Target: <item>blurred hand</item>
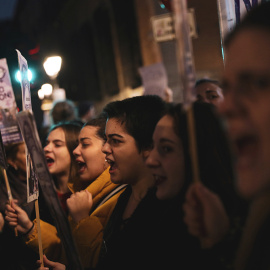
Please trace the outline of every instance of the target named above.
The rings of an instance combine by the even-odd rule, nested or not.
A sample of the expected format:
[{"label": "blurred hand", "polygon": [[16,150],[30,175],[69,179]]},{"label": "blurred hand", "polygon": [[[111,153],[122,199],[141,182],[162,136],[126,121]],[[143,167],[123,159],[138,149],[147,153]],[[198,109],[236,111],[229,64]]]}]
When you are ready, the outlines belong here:
[{"label": "blurred hand", "polygon": [[229,229],[229,219],[227,215],[222,202],[218,196],[214,193],[205,187],[200,183],[195,183],[190,186],[187,192],[186,196],[186,200],[183,206],[183,208],[185,215],[184,220],[186,224],[191,235],[198,237],[200,240],[202,248],[210,248],[220,241],[225,236]]},{"label": "blurred hand", "polygon": [[69,213],[73,220],[78,223],[81,220],[89,216],[89,213],[92,207],[93,203],[92,198],[92,194],[86,190],[82,190],[84,191],[77,192],[71,195],[72,196],[68,199],[67,200],[67,204],[69,211]]},{"label": "blurred hand", "polygon": [[2,232],[4,225],[4,218],[1,212],[0,213],[0,234]]},{"label": "blurred hand", "polygon": [[24,234],[28,232],[31,228],[33,224],[33,223],[29,218],[26,212],[15,203],[16,202],[18,202],[16,200],[12,200],[10,205],[8,201],[8,203],[6,203],[5,212],[5,219],[8,223],[10,227],[15,228],[21,233]]},{"label": "blurred hand", "polygon": [[65,265],[61,264],[62,263],[55,262],[48,260],[46,256],[44,255],[43,254],[43,259],[44,267],[41,266],[41,261],[39,260],[38,259],[37,263],[39,266],[38,270],[50,270],[48,269],[57,270],[64,270],[66,269]]},{"label": "blurred hand", "polygon": [[173,102],[173,92],[168,86],[165,90],[165,99],[164,97],[165,102],[169,103],[172,102]]}]

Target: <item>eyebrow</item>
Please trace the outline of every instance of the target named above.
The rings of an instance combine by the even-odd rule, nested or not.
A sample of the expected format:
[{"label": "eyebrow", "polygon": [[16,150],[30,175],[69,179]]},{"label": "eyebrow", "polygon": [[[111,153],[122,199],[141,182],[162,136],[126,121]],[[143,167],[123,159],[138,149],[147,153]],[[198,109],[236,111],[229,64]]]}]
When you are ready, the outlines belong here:
[{"label": "eyebrow", "polygon": [[[53,144],[54,143],[60,142],[65,143],[65,141],[58,139],[52,140]],[[46,140],[46,143],[51,142],[48,140]]]},{"label": "eyebrow", "polygon": [[206,90],[206,93],[210,93],[215,92],[216,93],[218,91],[214,90]]},{"label": "eyebrow", "polygon": [[174,144],[176,144],[176,142],[171,140],[167,138],[160,138],[160,140],[158,140],[162,143],[167,142]]},{"label": "eyebrow", "polygon": [[107,138],[111,138],[115,136],[120,138],[124,138],[124,137],[118,134],[113,133],[113,134],[106,135],[109,137]]},{"label": "eyebrow", "polygon": [[93,140],[89,137],[82,137],[84,138],[80,138],[79,141],[83,141],[88,139],[91,140]]}]

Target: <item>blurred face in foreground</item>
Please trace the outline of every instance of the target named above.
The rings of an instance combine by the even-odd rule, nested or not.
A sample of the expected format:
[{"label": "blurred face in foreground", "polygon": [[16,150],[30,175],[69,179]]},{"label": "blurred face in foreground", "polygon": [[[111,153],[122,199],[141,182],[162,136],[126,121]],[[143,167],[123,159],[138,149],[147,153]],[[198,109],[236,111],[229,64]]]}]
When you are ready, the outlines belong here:
[{"label": "blurred face in foreground", "polygon": [[157,190],[156,196],[160,199],[169,199],[174,197],[180,192],[184,182],[184,157],[182,143],[180,139],[176,134],[174,130],[174,121],[172,117],[168,115],[164,115],[157,124],[153,136],[153,140],[154,146],[148,157],[146,161],[147,166],[149,167],[154,177]]},{"label": "blurred face in foreground", "polygon": [[270,52],[269,48],[270,44],[270,34],[265,30],[252,28],[243,30],[236,35],[227,48],[225,61],[224,82],[224,94],[225,98],[220,107],[220,111],[226,119],[229,133],[237,160],[238,189],[242,195],[248,198],[253,197],[270,188]]},{"label": "blurred face in foreground", "polygon": [[103,144],[104,140],[97,135],[98,127],[90,126],[86,126],[82,128],[82,129],[79,135],[79,144],[73,152],[75,156],[79,167],[78,172],[79,176],[82,181],[92,181],[96,179],[108,166],[108,164],[105,165],[105,154],[101,151]]}]

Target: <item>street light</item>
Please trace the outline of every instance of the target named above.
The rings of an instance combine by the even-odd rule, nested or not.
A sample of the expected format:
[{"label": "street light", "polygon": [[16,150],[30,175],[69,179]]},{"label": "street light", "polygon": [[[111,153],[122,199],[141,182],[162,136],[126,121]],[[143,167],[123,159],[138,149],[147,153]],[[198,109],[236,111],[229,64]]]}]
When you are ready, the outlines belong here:
[{"label": "street light", "polygon": [[47,57],[43,64],[43,66],[47,75],[52,79],[55,79],[57,76],[61,68],[62,60],[63,59],[59,56],[50,56],[52,57]]},{"label": "street light", "polygon": [[[17,70],[16,74],[15,72],[15,77],[16,81],[21,82],[21,74],[20,70]],[[33,76],[33,75],[32,71],[28,68],[27,74],[29,82],[32,80]]]},{"label": "street light", "polygon": [[[53,89],[51,95],[50,95],[53,100],[60,99],[65,99],[66,97],[65,90],[63,89],[59,89],[56,78],[61,68],[62,60],[63,59],[59,56],[51,56],[46,58],[43,64],[43,66],[47,75],[49,76],[53,85]],[[40,99],[44,98],[41,91],[40,95]]]},{"label": "street light", "polygon": [[[50,78],[53,85],[47,84],[43,85],[39,91],[38,92],[39,98],[44,100],[42,100],[42,102],[41,109],[42,109],[44,113],[43,124],[45,126],[50,125],[50,119],[49,112],[52,107],[52,104],[53,100],[60,99],[65,99],[65,90],[63,89],[59,89],[56,78],[61,68],[62,60],[63,59],[59,56],[52,56],[46,58],[43,64],[44,69],[46,73]],[[58,95],[60,91],[61,95]]]}]

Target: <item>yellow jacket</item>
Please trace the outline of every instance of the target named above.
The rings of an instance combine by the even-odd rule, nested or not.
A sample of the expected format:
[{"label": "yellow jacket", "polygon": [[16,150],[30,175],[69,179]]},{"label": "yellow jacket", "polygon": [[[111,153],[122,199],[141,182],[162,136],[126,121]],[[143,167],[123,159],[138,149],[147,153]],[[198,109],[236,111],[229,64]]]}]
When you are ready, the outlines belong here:
[{"label": "yellow jacket", "polygon": [[[77,223],[75,223],[69,216],[72,234],[79,253],[82,264],[84,268],[95,267],[97,263],[102,242],[103,236],[103,230],[108,221],[120,194],[124,191],[124,188],[119,187],[120,191],[115,194],[100,206],[99,204],[101,199],[105,197],[118,187],[118,185],[112,183],[110,179],[109,168],[108,168],[93,182],[86,188],[92,195],[93,201],[93,212],[86,218]],[[43,253],[51,260],[66,264],[67,262],[61,242],[60,238],[58,236],[56,228],[52,225],[41,220],[40,221],[41,233]],[[35,225],[35,230],[24,238],[27,245],[38,252],[38,235]],[[34,223],[36,223],[35,219]]]}]

